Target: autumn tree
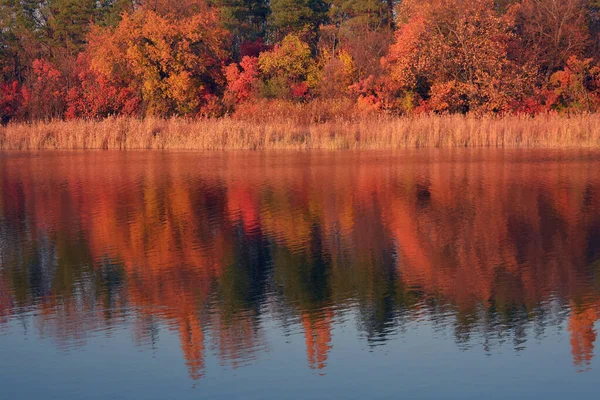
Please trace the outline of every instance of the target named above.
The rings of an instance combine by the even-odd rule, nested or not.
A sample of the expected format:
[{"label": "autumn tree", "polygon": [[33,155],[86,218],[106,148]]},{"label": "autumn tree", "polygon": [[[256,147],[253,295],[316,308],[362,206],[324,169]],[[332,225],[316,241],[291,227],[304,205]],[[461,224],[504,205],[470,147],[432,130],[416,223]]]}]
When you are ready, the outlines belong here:
[{"label": "autumn tree", "polygon": [[316,77],[315,63],[314,63],[309,45],[305,42],[301,40],[299,36],[292,34],[285,37],[280,44],[276,44],[272,50],[261,53],[258,63],[264,84],[262,88],[262,95],[267,98],[272,97],[278,98],[301,97],[305,96],[308,92],[309,87],[315,83]]},{"label": "autumn tree", "polygon": [[320,78],[318,84],[318,93],[321,97],[330,98],[342,97],[348,94],[349,88],[355,81],[358,76],[354,60],[351,54],[344,49],[340,49],[334,54],[324,49],[321,54],[321,63]]},{"label": "autumn tree", "polygon": [[586,56],[593,56],[596,62],[600,61],[600,0],[589,0],[586,5],[586,17],[589,37],[588,44],[589,45],[585,53]]},{"label": "autumn tree", "polygon": [[170,13],[161,15],[154,11],[142,8],[130,14],[126,14],[115,29],[95,29],[90,39],[89,48],[92,68],[112,80],[129,86],[132,91],[138,93],[148,114],[161,116],[178,115],[195,115],[217,94],[221,91],[224,81],[221,71],[221,64],[228,54],[225,52],[227,33],[220,27],[216,12],[205,5],[198,13],[187,16],[180,16]]},{"label": "autumn tree", "polygon": [[441,112],[500,111],[505,109],[517,90],[522,90],[525,75],[508,56],[508,46],[515,25],[509,13],[502,15],[495,11],[493,0],[430,0],[424,3],[406,0],[400,8],[399,21],[402,21],[396,34],[396,39],[385,62],[393,82],[405,91],[412,91],[427,101],[432,110]]},{"label": "autumn tree", "polygon": [[230,106],[247,101],[256,95],[259,75],[258,60],[256,57],[245,56],[238,65],[237,63],[232,63],[225,68],[225,74],[227,82],[227,86],[224,100]]},{"label": "autumn tree", "polygon": [[16,80],[11,83],[5,83],[0,86],[0,124],[6,124],[14,118],[23,118],[23,113],[25,112],[29,102],[30,96],[29,90],[18,83]]},{"label": "autumn tree", "polygon": [[30,119],[37,120],[48,120],[56,118],[62,118],[65,110],[66,83],[64,75],[58,70],[54,64],[44,59],[37,59],[32,64],[32,74],[27,83],[31,94],[28,103],[28,114]]},{"label": "autumn tree", "polygon": [[549,105],[558,110],[591,112],[599,110],[600,104],[600,67],[594,65],[592,59],[586,59],[582,60],[573,56],[567,60],[566,65],[564,69],[556,72],[551,76],[549,84],[551,91],[549,96]]},{"label": "autumn tree", "polygon": [[514,56],[523,64],[527,63],[538,67],[547,82],[553,73],[564,66],[570,56],[581,56],[588,43],[587,18],[585,4],[590,3],[583,0],[522,0],[515,9],[515,28],[517,29],[520,46],[515,49]]},{"label": "autumn tree", "polygon": [[0,0],[0,23],[2,33],[13,40],[20,41],[22,46],[24,40],[32,40],[39,51],[37,57],[53,58],[63,57],[67,55],[73,56],[83,49],[87,41],[86,37],[92,24],[97,23],[103,25],[117,22],[122,12],[132,9],[135,0]]},{"label": "autumn tree", "polygon": [[380,59],[387,54],[393,35],[395,0],[332,0],[329,11],[329,23],[322,26],[320,30],[320,46],[335,54],[338,49],[349,53],[352,57],[357,75],[361,78],[365,78],[371,75],[379,75],[381,71]]},{"label": "autumn tree", "polygon": [[131,115],[136,113],[140,102],[139,98],[134,91],[128,87],[113,81],[102,73],[92,69],[90,66],[89,55],[86,53],[81,53],[77,59],[72,84],[66,95],[66,110],[65,115],[67,119],[82,118],[103,118],[112,115]]},{"label": "autumn tree", "polygon": [[[600,61],[600,0],[201,0],[0,0],[0,84],[3,88],[3,109],[14,118],[57,118],[65,109],[68,117],[100,118],[111,114],[187,115],[218,114],[224,104],[231,106],[258,96],[285,99],[331,98],[350,97],[369,110],[456,112],[541,112],[549,109],[574,110],[596,110],[596,66]],[[22,92],[31,94],[29,101],[16,101]],[[22,104],[23,111],[15,112],[15,104]]]},{"label": "autumn tree", "polygon": [[70,75],[70,69],[77,54],[85,49],[87,41],[87,35],[93,22],[100,25],[112,25],[119,21],[122,12],[132,9],[135,0],[0,0],[0,78],[7,80],[16,80],[22,84],[32,72],[32,62],[36,59],[45,59],[51,62],[66,76]]}]

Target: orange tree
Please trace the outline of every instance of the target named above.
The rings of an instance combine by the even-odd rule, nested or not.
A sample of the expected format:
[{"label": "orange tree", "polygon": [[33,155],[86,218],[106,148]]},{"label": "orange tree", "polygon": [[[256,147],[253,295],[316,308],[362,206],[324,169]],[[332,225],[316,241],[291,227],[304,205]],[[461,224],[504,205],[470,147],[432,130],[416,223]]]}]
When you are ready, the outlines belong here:
[{"label": "orange tree", "polygon": [[90,36],[88,49],[90,53],[91,67],[114,82],[120,82],[139,95],[143,112],[148,115],[162,116],[183,115],[197,115],[222,89],[224,82],[221,66],[227,55],[226,49],[228,34],[220,25],[216,12],[207,6],[195,9],[194,13],[181,15],[174,13],[161,14],[143,7],[130,14],[125,14],[119,24],[114,28],[95,28]]},{"label": "orange tree", "polygon": [[390,80],[402,90],[411,92],[426,100],[430,110],[441,112],[501,111],[507,108],[510,101],[524,89],[527,75],[508,55],[508,49],[512,39],[514,25],[512,13],[501,14],[495,9],[493,0],[430,0],[426,1],[406,0],[399,9],[399,27],[396,33],[396,40],[384,62],[389,72]]}]

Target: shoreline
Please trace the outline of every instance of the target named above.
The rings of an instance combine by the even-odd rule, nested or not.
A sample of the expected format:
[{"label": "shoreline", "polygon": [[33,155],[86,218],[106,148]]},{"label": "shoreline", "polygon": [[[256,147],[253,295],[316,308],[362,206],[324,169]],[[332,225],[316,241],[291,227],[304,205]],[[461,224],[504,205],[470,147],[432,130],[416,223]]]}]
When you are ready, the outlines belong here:
[{"label": "shoreline", "polygon": [[271,121],[260,121],[225,117],[216,119],[174,119],[116,117],[103,120],[80,120],[22,123],[13,123],[0,127],[0,150],[61,150],[110,149],[201,150],[341,150],[464,147],[544,148],[600,148],[600,114],[582,114],[569,116],[548,114],[536,116],[477,117],[457,115],[431,115],[408,117],[371,116],[355,120],[334,119],[323,122],[303,123],[291,118],[278,118]]}]

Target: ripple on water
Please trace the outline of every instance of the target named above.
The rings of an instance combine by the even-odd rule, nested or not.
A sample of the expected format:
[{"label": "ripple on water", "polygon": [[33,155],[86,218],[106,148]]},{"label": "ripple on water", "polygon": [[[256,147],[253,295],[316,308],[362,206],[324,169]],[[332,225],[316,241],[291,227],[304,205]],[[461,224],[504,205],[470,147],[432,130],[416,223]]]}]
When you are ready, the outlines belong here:
[{"label": "ripple on water", "polygon": [[215,361],[226,371],[256,366],[290,351],[289,363],[310,367],[317,376],[331,368],[341,373],[339,350],[359,358],[362,350],[387,349],[373,357],[393,357],[395,345],[403,341],[431,348],[450,341],[454,349],[483,354],[523,354],[558,338],[577,370],[594,369],[596,322],[600,316],[600,157],[596,151],[437,150],[392,152],[234,153],[47,153],[34,157],[0,157],[0,335],[28,334],[30,338],[52,338],[61,349],[71,353],[89,347],[101,336],[116,341],[124,331],[131,332],[131,344],[143,352],[170,345],[169,337],[176,337],[177,353],[191,379],[205,379]]}]

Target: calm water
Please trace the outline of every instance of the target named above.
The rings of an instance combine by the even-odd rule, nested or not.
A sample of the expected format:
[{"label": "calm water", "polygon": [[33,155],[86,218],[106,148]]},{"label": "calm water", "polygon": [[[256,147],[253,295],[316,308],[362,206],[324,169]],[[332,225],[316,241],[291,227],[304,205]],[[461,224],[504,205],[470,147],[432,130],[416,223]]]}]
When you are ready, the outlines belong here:
[{"label": "calm water", "polygon": [[600,361],[596,343],[600,314],[600,153],[579,151],[416,150],[394,153],[150,153],[142,152],[0,153],[0,397],[4,399],[169,399],[204,398],[287,399],[326,398],[458,398],[578,398],[597,395],[600,384]]}]

